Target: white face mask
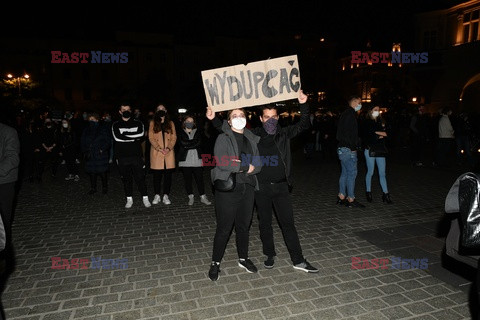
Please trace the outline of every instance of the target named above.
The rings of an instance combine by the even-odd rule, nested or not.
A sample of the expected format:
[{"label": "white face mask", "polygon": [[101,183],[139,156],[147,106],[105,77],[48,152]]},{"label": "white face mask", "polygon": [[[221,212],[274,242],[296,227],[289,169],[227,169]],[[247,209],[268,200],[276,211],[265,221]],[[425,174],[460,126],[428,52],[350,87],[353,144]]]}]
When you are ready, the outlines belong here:
[{"label": "white face mask", "polygon": [[62,123],[63,128],[68,128],[68,123]]},{"label": "white face mask", "polygon": [[374,111],[373,110],[372,115],[374,118],[378,117],[380,113],[378,112],[380,111]]},{"label": "white face mask", "polygon": [[246,125],[246,118],[242,117],[236,117],[231,120],[232,127],[236,129],[237,130],[243,130]]}]

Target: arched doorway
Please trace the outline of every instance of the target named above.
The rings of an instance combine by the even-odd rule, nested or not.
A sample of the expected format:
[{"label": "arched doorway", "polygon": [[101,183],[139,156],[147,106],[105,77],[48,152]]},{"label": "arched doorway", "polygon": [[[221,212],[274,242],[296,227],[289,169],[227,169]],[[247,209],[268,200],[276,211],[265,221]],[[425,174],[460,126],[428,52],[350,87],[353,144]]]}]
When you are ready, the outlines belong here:
[{"label": "arched doorway", "polygon": [[480,73],[479,73],[468,80],[464,86],[460,95],[461,106],[464,111],[471,112],[480,112]]}]

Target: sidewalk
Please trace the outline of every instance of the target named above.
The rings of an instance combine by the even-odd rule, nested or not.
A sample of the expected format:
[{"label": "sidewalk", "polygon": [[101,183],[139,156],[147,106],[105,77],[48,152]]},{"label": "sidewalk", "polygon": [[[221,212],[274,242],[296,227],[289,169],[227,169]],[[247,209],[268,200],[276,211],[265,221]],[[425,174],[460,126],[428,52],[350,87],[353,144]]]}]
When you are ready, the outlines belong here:
[{"label": "sidewalk", "polygon": [[[7,319],[116,319],[423,319],[470,319],[469,302],[470,280],[441,267],[441,253],[444,236],[441,225],[445,217],[443,209],[445,196],[459,173],[392,163],[387,164],[387,180],[394,205],[381,203],[381,191],[376,174],[372,183],[374,202],[370,204],[365,201],[364,170],[360,162],[356,193],[358,200],[368,206],[364,209],[346,208],[335,205],[339,173],[337,162],[321,163],[316,159],[305,162],[300,153],[294,160],[296,181],[292,193],[296,224],[305,257],[321,271],[315,275],[293,270],[278,224],[274,225],[278,256],[273,269],[264,269],[256,215],[251,223],[250,256],[259,269],[258,274],[249,274],[237,266],[234,234],[229,241],[218,281],[212,283],[207,276],[215,229],[214,205],[204,206],[196,195],[194,206],[188,206],[180,171],[174,174],[170,207],[161,204],[145,209],[135,188],[133,209],[124,209],[123,188],[117,173],[111,172],[109,195],[96,194],[88,197],[89,184],[85,176],[78,182],[64,181],[61,169],[54,181],[49,175],[41,185],[25,183],[20,191],[15,217],[14,240],[17,268],[10,278],[2,297]],[[428,269],[352,269],[352,256],[367,259],[396,257],[421,259],[428,258]],[[52,270],[52,257],[87,259],[100,256],[104,259],[128,259],[127,269],[86,269]],[[151,199],[153,198],[152,176],[148,174],[147,178]],[[214,202],[209,189],[207,196]]]}]

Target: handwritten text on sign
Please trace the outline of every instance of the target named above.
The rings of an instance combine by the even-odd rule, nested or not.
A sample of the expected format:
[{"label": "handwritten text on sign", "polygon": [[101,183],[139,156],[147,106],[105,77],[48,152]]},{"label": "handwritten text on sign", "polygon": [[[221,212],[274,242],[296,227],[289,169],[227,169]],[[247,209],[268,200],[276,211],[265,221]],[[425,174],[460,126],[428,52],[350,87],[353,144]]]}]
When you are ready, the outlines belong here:
[{"label": "handwritten text on sign", "polygon": [[265,104],[297,98],[300,87],[300,75],[297,55],[293,55],[280,58],[272,59],[250,63],[246,65],[239,65],[203,71],[202,72],[202,78],[208,106],[211,106],[214,111],[220,111]]}]

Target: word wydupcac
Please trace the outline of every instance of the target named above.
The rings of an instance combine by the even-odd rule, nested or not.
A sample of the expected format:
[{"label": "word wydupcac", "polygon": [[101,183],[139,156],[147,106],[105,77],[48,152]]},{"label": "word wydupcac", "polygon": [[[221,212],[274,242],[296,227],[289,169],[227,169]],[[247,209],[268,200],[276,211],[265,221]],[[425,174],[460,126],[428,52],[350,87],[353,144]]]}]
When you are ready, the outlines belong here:
[{"label": "word wydupcac", "polygon": [[[51,63],[104,63],[102,64],[111,63],[128,63],[128,52],[115,53],[109,52],[96,51],[86,52],[74,52],[70,53],[58,51],[51,51],[52,58]],[[89,60],[90,55],[91,59]]]},{"label": "word wydupcac", "polygon": [[351,257],[351,269],[388,269],[391,262],[390,269],[428,269],[428,258],[418,259],[410,259],[398,257],[394,257],[390,259],[386,258],[378,259],[377,258],[371,259],[367,259],[359,257]]},{"label": "word wydupcac", "polygon": [[81,258],[63,259],[60,257],[51,257],[52,263],[52,269],[58,269],[62,270],[69,269],[89,269],[88,265],[90,264],[90,269],[124,269],[128,268],[128,259],[105,259],[92,257],[91,260],[88,258]]},{"label": "word wydupcac", "polygon": [[300,89],[300,74],[297,56],[294,55],[285,57],[254,62],[244,65],[239,65],[209,70],[202,71],[202,76],[203,84],[208,106],[211,106],[214,111],[232,110],[236,108],[264,104],[296,98]]}]

